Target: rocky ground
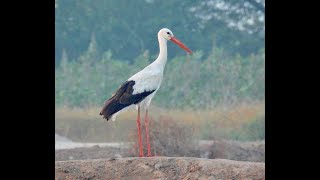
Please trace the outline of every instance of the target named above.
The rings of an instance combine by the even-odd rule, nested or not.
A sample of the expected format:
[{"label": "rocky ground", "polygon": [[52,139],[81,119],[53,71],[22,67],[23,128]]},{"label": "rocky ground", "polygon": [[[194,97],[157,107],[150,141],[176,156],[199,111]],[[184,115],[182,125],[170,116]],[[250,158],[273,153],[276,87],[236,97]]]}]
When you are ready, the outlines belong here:
[{"label": "rocky ground", "polygon": [[193,157],[160,157],[142,158],[132,157],[124,158],[118,157],[120,158],[99,159],[91,160],[56,161],[55,164],[55,180],[70,179],[139,179],[180,179],[185,180],[189,179],[191,180],[195,179],[204,180],[231,179],[257,179],[265,179],[265,163],[249,162],[235,161],[231,160],[219,159],[191,158]]}]

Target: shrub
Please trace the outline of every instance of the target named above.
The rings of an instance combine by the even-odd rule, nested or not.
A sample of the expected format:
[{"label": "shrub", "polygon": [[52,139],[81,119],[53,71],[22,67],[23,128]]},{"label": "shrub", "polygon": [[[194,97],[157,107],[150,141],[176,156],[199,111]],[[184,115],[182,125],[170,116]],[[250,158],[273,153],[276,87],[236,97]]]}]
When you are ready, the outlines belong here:
[{"label": "shrub", "polygon": [[[150,142],[152,155],[163,156],[190,156],[199,157],[198,143],[195,136],[195,132],[193,127],[184,123],[180,121],[174,120],[169,117],[162,116],[157,120],[150,119],[149,122]],[[138,137],[137,131],[135,130],[130,133],[129,141],[136,142],[133,147],[134,151],[133,150],[135,156],[139,154]],[[144,152],[145,156],[147,152],[147,146],[146,141],[144,121],[141,121],[142,126],[141,129]]]}]

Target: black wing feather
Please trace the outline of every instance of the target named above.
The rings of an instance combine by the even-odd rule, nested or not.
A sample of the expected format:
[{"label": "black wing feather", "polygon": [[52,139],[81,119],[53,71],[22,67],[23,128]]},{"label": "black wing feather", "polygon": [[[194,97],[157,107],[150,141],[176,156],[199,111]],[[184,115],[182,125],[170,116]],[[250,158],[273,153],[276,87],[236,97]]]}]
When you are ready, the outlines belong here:
[{"label": "black wing feather", "polygon": [[135,83],[135,81],[131,80],[132,81],[127,81],[121,85],[121,87],[117,90],[115,94],[113,94],[111,98],[106,101],[100,113],[105,119],[109,120],[112,115],[124,108],[133,104],[137,104],[140,102],[149,95],[155,91],[156,90],[146,91],[145,91],[141,93],[133,95],[133,87]]}]

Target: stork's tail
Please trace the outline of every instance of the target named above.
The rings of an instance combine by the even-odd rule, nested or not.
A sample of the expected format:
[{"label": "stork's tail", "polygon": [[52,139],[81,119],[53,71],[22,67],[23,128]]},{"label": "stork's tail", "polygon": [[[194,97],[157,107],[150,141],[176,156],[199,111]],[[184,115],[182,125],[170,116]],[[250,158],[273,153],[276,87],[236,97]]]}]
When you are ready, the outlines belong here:
[{"label": "stork's tail", "polygon": [[114,113],[115,112],[111,112],[111,108],[109,107],[112,107],[112,100],[109,99],[109,100],[105,102],[105,104],[99,114],[99,115],[104,116],[102,117],[108,121]]}]

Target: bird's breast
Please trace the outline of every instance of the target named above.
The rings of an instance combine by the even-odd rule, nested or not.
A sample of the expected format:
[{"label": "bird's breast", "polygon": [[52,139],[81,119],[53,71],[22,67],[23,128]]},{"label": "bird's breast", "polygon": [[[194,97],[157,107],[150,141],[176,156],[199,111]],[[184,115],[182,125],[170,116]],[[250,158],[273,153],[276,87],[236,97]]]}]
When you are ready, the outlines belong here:
[{"label": "bird's breast", "polygon": [[137,94],[141,93],[145,91],[152,91],[157,90],[160,86],[162,80],[162,76],[157,75],[153,75],[151,76],[147,76],[140,78],[135,79],[135,85],[133,87],[133,94]]},{"label": "bird's breast", "polygon": [[156,90],[160,86],[162,79],[162,73],[160,72],[150,70],[148,71],[141,71],[130,78],[127,80],[131,80],[135,81],[135,83],[133,87],[133,94],[137,94],[141,93],[145,91],[149,91]]}]

